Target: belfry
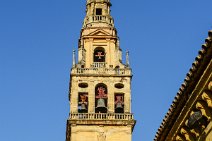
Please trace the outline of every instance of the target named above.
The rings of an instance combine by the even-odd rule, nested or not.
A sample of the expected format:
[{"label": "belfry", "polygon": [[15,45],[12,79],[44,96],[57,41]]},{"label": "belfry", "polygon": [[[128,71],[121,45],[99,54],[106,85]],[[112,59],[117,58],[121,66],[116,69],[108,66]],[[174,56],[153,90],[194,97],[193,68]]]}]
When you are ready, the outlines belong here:
[{"label": "belfry", "polygon": [[131,85],[132,73],[129,62],[129,52],[126,53],[126,63],[122,63],[122,51],[120,47],[119,40],[116,29],[114,26],[114,21],[110,13],[110,9],[111,5],[110,0],[87,0],[86,7],[86,15],[84,20],[78,45],[78,56],[76,60],[75,50],[73,53],[73,66],[71,70],[70,79],[69,97],[70,105],[70,113],[67,122],[66,137],[66,141],[131,141],[133,129],[136,123],[131,112]]}]

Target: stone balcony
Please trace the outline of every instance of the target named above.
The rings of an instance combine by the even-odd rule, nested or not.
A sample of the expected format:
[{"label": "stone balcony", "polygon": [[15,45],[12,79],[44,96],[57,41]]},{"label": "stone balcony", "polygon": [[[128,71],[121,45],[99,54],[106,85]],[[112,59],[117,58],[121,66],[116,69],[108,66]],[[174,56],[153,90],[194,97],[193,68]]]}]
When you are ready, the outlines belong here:
[{"label": "stone balcony", "polygon": [[106,63],[104,62],[95,62],[90,66],[93,68],[105,68],[106,67]]},{"label": "stone balcony", "polygon": [[73,126],[78,125],[90,125],[107,126],[112,126],[116,125],[121,126],[131,126],[133,131],[136,121],[134,118],[133,114],[127,114],[109,113],[71,113],[68,120],[68,124]]},{"label": "stone balcony", "polygon": [[99,67],[94,68],[96,67],[93,67],[89,68],[72,68],[71,73],[73,76],[76,75],[91,75],[106,76],[132,76],[132,74],[131,69],[127,68],[121,69],[108,68],[102,67],[97,68]]},{"label": "stone balcony", "polygon": [[85,18],[84,24],[87,25],[93,23],[106,23],[110,25],[111,26],[113,26],[114,22],[112,17],[110,16],[96,15],[94,16],[89,16]]},{"label": "stone balcony", "polygon": [[134,120],[134,118],[133,114],[126,114],[110,113],[71,113],[69,117],[69,120],[125,120],[129,121],[130,120]]}]

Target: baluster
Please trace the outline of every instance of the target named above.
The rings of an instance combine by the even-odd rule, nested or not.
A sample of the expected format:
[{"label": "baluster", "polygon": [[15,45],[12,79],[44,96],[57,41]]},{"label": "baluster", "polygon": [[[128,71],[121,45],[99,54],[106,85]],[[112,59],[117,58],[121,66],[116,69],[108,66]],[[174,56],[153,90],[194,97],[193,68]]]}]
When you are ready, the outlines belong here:
[{"label": "baluster", "polygon": [[185,137],[180,134],[179,133],[176,137],[176,141],[186,141]]},{"label": "baluster", "polygon": [[205,92],[202,94],[202,99],[207,102],[208,107],[212,108],[212,95],[208,94]]},{"label": "baluster", "polygon": [[90,119],[94,119],[94,114],[90,114]]},{"label": "baluster", "polygon": [[191,134],[188,128],[184,127],[183,128],[182,127],[180,131],[181,133],[186,139],[187,140],[191,141],[195,141],[195,136],[194,138],[193,134]]},{"label": "baluster", "polygon": [[212,115],[211,111],[208,106],[207,106],[205,102],[201,101],[198,101],[196,105],[196,108],[200,110],[202,114],[203,115],[209,120],[211,120],[212,119]]}]

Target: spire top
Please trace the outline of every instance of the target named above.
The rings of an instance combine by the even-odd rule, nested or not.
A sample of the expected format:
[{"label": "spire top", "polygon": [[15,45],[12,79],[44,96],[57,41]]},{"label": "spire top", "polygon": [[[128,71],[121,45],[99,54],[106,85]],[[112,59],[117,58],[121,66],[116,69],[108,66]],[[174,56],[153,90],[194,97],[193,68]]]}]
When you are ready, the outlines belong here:
[{"label": "spire top", "polygon": [[87,0],[86,9],[86,16],[84,20],[84,23],[83,28],[90,27],[114,27],[114,22],[112,16],[110,14],[110,9],[111,5],[110,0]]},{"label": "spire top", "polygon": [[106,2],[110,3],[110,0],[87,0],[87,4],[94,2]]}]

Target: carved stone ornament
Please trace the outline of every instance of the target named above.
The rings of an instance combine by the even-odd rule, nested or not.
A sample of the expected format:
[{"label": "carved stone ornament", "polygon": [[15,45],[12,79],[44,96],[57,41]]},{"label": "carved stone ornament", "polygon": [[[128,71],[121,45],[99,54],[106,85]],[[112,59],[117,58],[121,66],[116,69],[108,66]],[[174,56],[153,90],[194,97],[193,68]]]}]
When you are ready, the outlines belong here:
[{"label": "carved stone ornament", "polygon": [[106,141],[106,135],[102,132],[100,133],[99,133],[98,137],[98,141]]}]

